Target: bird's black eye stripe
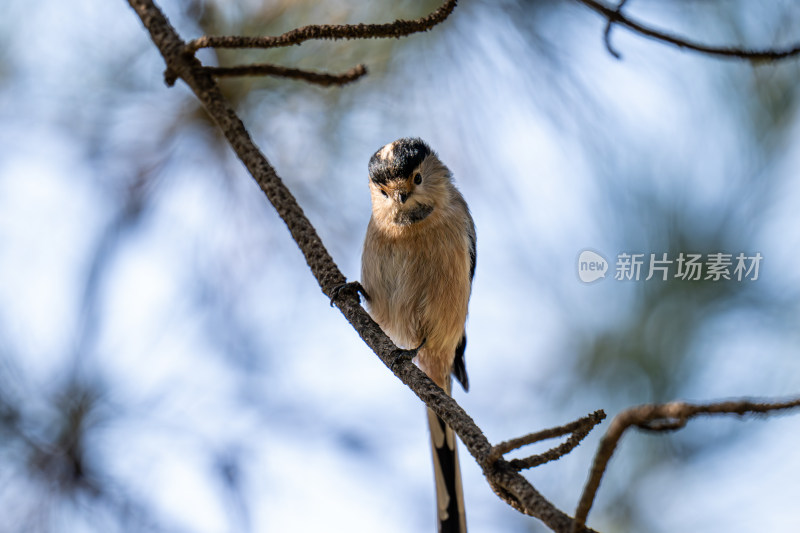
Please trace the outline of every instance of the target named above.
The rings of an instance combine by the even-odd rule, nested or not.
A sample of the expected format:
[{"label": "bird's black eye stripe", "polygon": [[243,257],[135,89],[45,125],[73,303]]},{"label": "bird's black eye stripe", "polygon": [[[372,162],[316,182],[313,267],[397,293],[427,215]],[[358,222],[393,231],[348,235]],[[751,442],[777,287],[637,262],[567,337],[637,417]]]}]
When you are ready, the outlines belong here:
[{"label": "bird's black eye stripe", "polygon": [[388,197],[388,195],[385,190],[381,189],[380,190],[380,191],[384,197]]},{"label": "bird's black eye stripe", "polygon": [[417,172],[418,173],[415,173],[413,180],[416,185],[417,185],[421,184],[422,180],[421,173]]}]

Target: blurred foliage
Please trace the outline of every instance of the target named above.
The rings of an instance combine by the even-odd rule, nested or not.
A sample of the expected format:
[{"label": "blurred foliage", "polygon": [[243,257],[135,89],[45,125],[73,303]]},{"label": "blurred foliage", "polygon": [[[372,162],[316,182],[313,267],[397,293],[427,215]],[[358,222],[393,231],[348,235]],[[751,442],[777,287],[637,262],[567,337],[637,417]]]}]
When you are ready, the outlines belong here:
[{"label": "blurred foliage", "polygon": [[[546,227],[530,228],[527,214],[549,200],[515,192],[537,190],[539,167],[516,173],[508,157],[524,150],[503,144],[508,138],[535,139],[518,124],[536,116],[566,159],[585,161],[595,222],[609,245],[628,252],[756,253],[775,226],[773,209],[795,177],[779,168],[796,139],[799,67],[795,59],[775,65],[732,64],[686,55],[615,29],[612,38],[628,66],[666,85],[679,96],[663,102],[649,93],[658,118],[639,115],[635,102],[617,102],[592,80],[614,77],[602,40],[603,21],[577,3],[558,0],[463,1],[445,24],[425,34],[401,40],[314,42],[283,49],[200,51],[203,62],[225,65],[258,62],[337,72],[365,62],[369,78],[339,90],[272,78],[224,80],[221,85],[326,240],[337,258],[353,254],[360,243],[367,205],[352,183],[364,181],[365,155],[398,131],[434,131],[463,156],[461,180],[498,219],[479,221],[479,235],[495,235],[510,269],[487,277],[529,278],[519,292],[553,302],[551,314],[563,318],[553,341],[564,378],[547,384],[547,393],[565,413],[585,404],[614,413],[628,405],[699,394],[714,345],[726,347],[719,331],[741,331],[741,312],[761,326],[757,333],[796,347],[798,284],[671,282],[628,284],[614,293],[613,311],[597,319],[573,279],[569,285],[541,265],[551,252],[541,234],[555,234],[568,248],[581,239],[560,227],[572,213]],[[295,298],[313,291],[284,229],[249,181],[203,110],[186,90],[154,91],[161,66],[130,11],[115,14],[133,28],[129,48],[107,57],[90,77],[74,77],[70,86],[43,70],[25,74],[22,55],[0,52],[0,116],[16,129],[0,132],[0,139],[14,139],[29,121],[40,121],[76,141],[99,221],[84,243],[69,244],[81,256],[79,273],[64,279],[77,292],[58,353],[32,353],[28,341],[8,334],[0,356],[0,512],[8,518],[0,531],[182,531],[145,489],[119,481],[123,469],[106,455],[115,425],[133,425],[132,434],[153,432],[174,443],[190,432],[201,442],[232,531],[255,530],[257,501],[248,491],[247,439],[205,420],[206,409],[225,421],[251,409],[261,416],[253,425],[276,433],[321,426],[348,450],[377,455],[373,434],[342,421],[321,422],[283,377],[291,344],[309,336],[296,325],[303,312]],[[418,17],[433,10],[440,2],[192,1],[167,4],[168,13],[187,39],[206,34],[276,35],[305,24],[375,22]],[[800,33],[800,15],[785,1],[769,8],[748,1],[629,2],[629,13],[704,42],[765,46],[785,44]],[[639,441],[625,472],[603,486],[609,493],[593,516],[607,531],[658,530],[658,518],[639,510],[637,495],[651,472],[665,465],[688,464],[701,455],[733,445],[744,433],[733,425]],[[124,325],[129,334],[115,344],[107,342],[116,317],[130,310],[116,270],[155,233],[169,242],[168,269],[133,291],[169,286],[169,309],[152,309],[151,331]],[[112,388],[114,371],[105,367],[129,349],[149,365],[203,367],[219,378],[210,384],[179,370],[143,396]],[[174,394],[190,405],[214,398],[195,418],[172,406]],[[23,42],[26,30],[1,21],[3,41]],[[150,354],[193,353],[187,365],[147,358]],[[694,114],[691,132],[668,124],[673,115]],[[8,300],[0,311],[1,323],[14,324],[15,302]],[[29,368],[31,358],[51,361],[43,371]],[[18,146],[9,141],[0,153],[9,157]],[[41,75],[43,89],[22,82]],[[44,308],[41,323],[60,321]],[[568,189],[577,183],[565,175],[559,186]],[[73,53],[101,55],[96,46]],[[31,98],[18,112],[13,100]],[[63,73],[79,71],[77,58]],[[533,377],[533,388],[541,388],[543,377]],[[502,106],[512,93],[512,112]],[[784,362],[769,359],[779,373]],[[176,444],[171,454],[187,453]]]}]

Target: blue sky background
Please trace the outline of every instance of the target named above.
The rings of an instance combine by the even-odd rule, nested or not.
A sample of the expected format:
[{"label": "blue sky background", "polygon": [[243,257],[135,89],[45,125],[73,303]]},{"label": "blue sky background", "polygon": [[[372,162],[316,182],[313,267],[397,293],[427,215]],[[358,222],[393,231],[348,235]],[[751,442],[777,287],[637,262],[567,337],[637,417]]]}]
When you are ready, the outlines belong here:
[{"label": "blue sky background", "polygon": [[[429,531],[434,521],[432,477],[423,405],[373,355],[320,291],[285,227],[184,86],[164,87],[163,62],[127,2],[5,1],[0,19],[0,500],[1,532],[174,531],[178,532],[347,531]],[[321,89],[286,80],[250,79],[222,83],[257,142],[297,198],[343,272],[353,280],[360,274],[360,249],[370,210],[365,164],[375,149],[401,136],[421,136],[437,150],[470,204],[478,231],[478,261],[468,323],[470,394],[454,393],[493,443],[569,421],[602,407],[611,417],[627,406],[656,401],[795,395],[800,391],[798,229],[798,63],[761,64],[708,58],[655,43],[616,28],[611,39],[624,58],[615,60],[603,45],[604,20],[574,1],[464,1],[441,27],[404,40],[308,44],[276,52],[200,52],[208,63],[230,64],[238,58],[337,71],[365,61],[372,74],[345,88]],[[790,530],[797,528],[798,417],[762,419],[702,419],[670,435],[627,434],[601,488],[588,523],[601,531],[692,532]],[[415,17],[434,8],[437,2],[363,3],[340,0],[324,2],[159,2],[185,39],[209,33],[276,34],[310,22],[372,22]],[[800,15],[792,2],[692,1],[638,0],[627,6],[632,17],[711,43],[764,47],[800,41]],[[586,286],[577,279],[577,254],[590,247],[613,262],[618,253],[759,253],[764,257],[757,282],[601,281]],[[461,453],[468,517],[471,531],[544,531],[545,527],[498,501],[472,460]],[[605,422],[572,454],[527,474],[538,490],[564,510],[573,513]]]}]

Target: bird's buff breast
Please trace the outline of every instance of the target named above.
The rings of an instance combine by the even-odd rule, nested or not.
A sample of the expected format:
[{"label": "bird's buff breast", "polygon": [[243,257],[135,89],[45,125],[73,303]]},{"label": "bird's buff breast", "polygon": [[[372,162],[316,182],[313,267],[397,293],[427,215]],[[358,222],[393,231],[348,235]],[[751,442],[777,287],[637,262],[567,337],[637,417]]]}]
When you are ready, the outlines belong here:
[{"label": "bird's buff breast", "polygon": [[397,238],[388,238],[376,231],[365,243],[363,262],[362,282],[371,298],[369,305],[371,315],[398,345],[415,348],[425,337],[427,347],[453,352],[463,333],[469,297],[469,244],[463,236],[464,232],[445,227],[432,228]]}]

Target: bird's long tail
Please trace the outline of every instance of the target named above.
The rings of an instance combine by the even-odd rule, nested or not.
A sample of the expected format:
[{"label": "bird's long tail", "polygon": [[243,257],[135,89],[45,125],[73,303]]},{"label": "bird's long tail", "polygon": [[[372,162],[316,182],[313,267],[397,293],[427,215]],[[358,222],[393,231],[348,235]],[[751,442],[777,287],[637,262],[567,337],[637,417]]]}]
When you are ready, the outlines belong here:
[{"label": "bird's long tail", "polygon": [[466,524],[464,503],[460,470],[456,446],[456,436],[452,429],[448,426],[431,410],[427,409],[433,456],[439,530],[440,533],[466,533]]}]

